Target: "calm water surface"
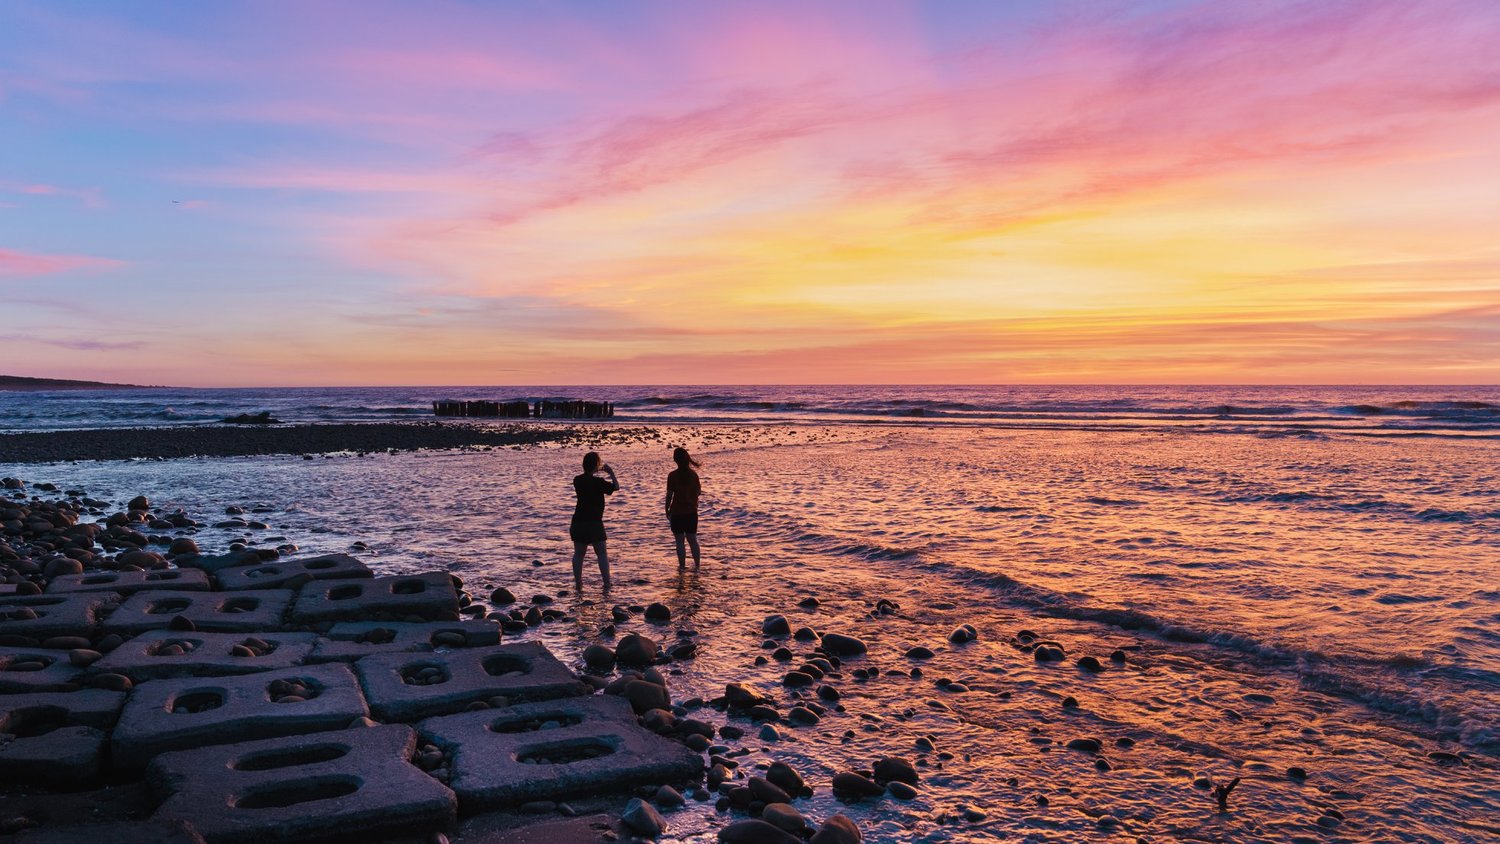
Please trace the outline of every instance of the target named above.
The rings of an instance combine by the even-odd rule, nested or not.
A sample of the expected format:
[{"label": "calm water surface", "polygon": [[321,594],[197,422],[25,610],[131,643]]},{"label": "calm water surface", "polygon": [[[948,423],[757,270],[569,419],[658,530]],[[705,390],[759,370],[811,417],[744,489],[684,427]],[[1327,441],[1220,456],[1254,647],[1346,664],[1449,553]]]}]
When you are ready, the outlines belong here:
[{"label": "calm water surface", "polygon": [[[618,588],[601,602],[596,583],[563,601],[578,617],[534,634],[573,661],[615,604],[663,600],[675,610],[673,625],[622,624],[668,641],[684,628],[698,631],[703,654],[671,678],[676,698],[717,695],[726,681],[745,680],[785,698],[777,663],[758,668],[760,619],[775,611],[818,630],[854,633],[871,643],[871,656],[847,665],[910,669],[902,653],[918,643],[938,651],[919,679],[841,680],[845,709],[769,744],[747,736],[745,764],[781,758],[821,785],[836,771],[892,752],[925,761],[923,797],[844,807],[875,841],[1073,840],[1128,835],[1153,840],[1465,841],[1492,838],[1500,828],[1500,732],[1500,442],[1488,437],[1386,437],[1136,430],[842,424],[662,426],[662,439],[600,445],[625,484],[606,514]],[[372,564],[391,571],[444,568],[463,576],[477,596],[503,584],[523,595],[568,588],[570,482],[581,452],[549,448],[320,459],[260,458],[0,467],[4,474],[80,487],[118,502],[137,493],[208,519],[228,504],[270,505],[271,533],[318,553],[369,543]],[[670,445],[683,443],[704,458],[703,570],[679,575],[660,508]],[[723,819],[696,803],[671,818],[677,840],[708,841]],[[1064,644],[1069,660],[1041,665],[1009,641],[1023,628]],[[1194,780],[1244,778],[1224,816]],[[1110,770],[1064,744],[1076,737],[1099,738]],[[965,621],[980,629],[979,642],[950,646],[945,634]],[[804,811],[818,819],[840,808],[824,790]],[[882,596],[901,605],[896,616],[870,618],[869,609]],[[1072,665],[1085,653],[1110,667],[1096,676]],[[221,547],[235,537],[210,529],[199,543]],[[924,735],[952,759],[916,750]],[[958,818],[965,805],[986,813],[978,824]],[[961,681],[969,692],[944,692],[937,679]],[[811,613],[795,608],[809,594],[824,602]],[[1284,775],[1293,764],[1310,772],[1304,783]],[[1108,663],[1116,647],[1129,654],[1124,667]]]}]

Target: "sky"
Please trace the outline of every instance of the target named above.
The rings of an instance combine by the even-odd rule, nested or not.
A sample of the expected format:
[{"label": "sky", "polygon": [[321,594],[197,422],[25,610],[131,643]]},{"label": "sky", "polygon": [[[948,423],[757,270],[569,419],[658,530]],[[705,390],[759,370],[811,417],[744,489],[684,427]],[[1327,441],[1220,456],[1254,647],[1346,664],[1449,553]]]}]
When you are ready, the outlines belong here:
[{"label": "sky", "polygon": [[1500,4],[1489,0],[817,2],[326,2],[7,2],[0,4],[0,373],[189,386],[867,383],[1500,383]]}]

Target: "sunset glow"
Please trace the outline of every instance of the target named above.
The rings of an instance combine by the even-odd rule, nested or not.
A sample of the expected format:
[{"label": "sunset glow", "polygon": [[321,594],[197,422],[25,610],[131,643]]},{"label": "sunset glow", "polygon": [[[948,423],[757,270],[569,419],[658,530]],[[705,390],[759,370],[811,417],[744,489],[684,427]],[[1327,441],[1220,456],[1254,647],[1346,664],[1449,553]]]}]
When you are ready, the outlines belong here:
[{"label": "sunset glow", "polygon": [[1500,367],[1500,5],[1484,1],[1096,2],[1070,3],[130,3],[8,3],[0,13],[0,330],[15,374],[167,384],[968,383],[1495,383]]}]

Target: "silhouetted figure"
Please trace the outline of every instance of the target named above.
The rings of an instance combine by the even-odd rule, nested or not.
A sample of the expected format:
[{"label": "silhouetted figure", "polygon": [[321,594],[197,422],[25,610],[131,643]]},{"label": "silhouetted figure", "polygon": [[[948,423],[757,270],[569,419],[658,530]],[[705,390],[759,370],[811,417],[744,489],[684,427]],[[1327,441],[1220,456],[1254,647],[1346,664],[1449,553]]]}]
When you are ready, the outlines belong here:
[{"label": "silhouetted figure", "polygon": [[701,492],[701,483],[695,468],[700,465],[684,448],[678,447],[673,451],[673,459],[678,468],[668,474],[665,505],[668,518],[674,538],[680,568],[685,568],[686,556],[685,544],[691,547],[695,569],[701,564],[701,552],[697,535],[698,529],[697,505]]},{"label": "silhouetted figure", "polygon": [[[606,464],[601,466],[600,456],[595,452],[588,452],[583,459],[583,473],[574,477],[573,482],[577,498],[577,502],[570,526],[570,536],[574,543],[573,568],[576,589],[582,590],[583,560],[590,545],[595,551],[602,580],[603,590],[610,589],[610,577],[606,543],[606,535],[602,519],[605,506],[605,497],[620,489],[613,468]],[[608,475],[608,481],[595,475],[601,470]]]}]

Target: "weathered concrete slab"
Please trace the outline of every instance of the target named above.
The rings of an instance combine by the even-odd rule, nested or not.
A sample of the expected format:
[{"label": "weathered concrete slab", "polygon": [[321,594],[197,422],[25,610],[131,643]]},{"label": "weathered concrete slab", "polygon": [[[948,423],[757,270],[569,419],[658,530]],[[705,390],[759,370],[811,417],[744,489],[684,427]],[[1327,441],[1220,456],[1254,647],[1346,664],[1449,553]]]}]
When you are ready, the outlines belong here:
[{"label": "weathered concrete slab", "polygon": [[0,597],[0,634],[16,634],[43,639],[55,636],[71,635],[88,636],[98,625],[105,612],[106,607],[120,601],[120,595],[112,592],[92,592],[79,594],[52,594]]},{"label": "weathered concrete slab", "polygon": [[466,812],[507,806],[527,801],[632,789],[641,785],[670,783],[697,776],[704,767],[703,755],[640,727],[627,701],[615,696],[593,696],[518,705],[499,710],[470,712],[427,719],[418,725],[424,738],[453,753],[451,784]]},{"label": "weathered concrete slab", "polygon": [[126,698],[126,693],[101,689],[86,689],[75,691],[0,695],[0,732],[17,734],[17,730],[11,728],[13,718],[24,719],[38,712],[58,715],[66,724],[87,726],[108,730],[116,723]]},{"label": "weathered concrete slab", "polygon": [[423,833],[452,826],[457,809],[453,792],[408,762],[416,745],[416,732],[405,725],[387,725],[227,745],[163,754],[151,764],[147,777],[165,800],[152,819],[189,821],[211,844],[329,839],[372,840],[404,833]]},{"label": "weathered concrete slab", "polygon": [[[286,668],[299,664],[310,654],[316,634],[302,632],[224,633],[159,630],[146,632],[122,644],[92,666],[92,670],[124,674],[135,681],[186,676],[217,676],[246,674]],[[271,646],[271,651],[261,654],[236,654],[236,648],[255,638]],[[193,650],[179,654],[170,653],[170,646],[190,643]]]},{"label": "weathered concrete slab", "polygon": [[39,734],[17,737],[7,733],[0,733],[0,783],[11,784],[41,785],[54,788],[81,789],[95,785],[101,773],[103,753],[108,735],[102,730],[85,726],[60,726]]},{"label": "weathered concrete slab", "polygon": [[302,587],[294,602],[292,616],[295,621],[305,623],[328,621],[380,620],[406,620],[414,616],[426,620],[458,620],[458,594],[451,577],[446,573],[434,572],[419,575],[379,577],[365,580],[315,581]]},{"label": "weathered concrete slab", "polygon": [[64,594],[86,592],[114,592],[124,595],[144,590],[208,591],[212,588],[207,573],[194,569],[165,569],[163,570],[98,572],[64,575],[54,578],[46,589],[46,594]]},{"label": "weathered concrete slab", "polygon": [[0,647],[0,693],[53,692],[69,692],[77,690],[77,680],[84,670],[71,665],[67,651],[32,648]]},{"label": "weathered concrete slab", "polygon": [[386,653],[424,652],[440,648],[493,646],[500,643],[500,626],[491,620],[461,620],[454,622],[430,622],[414,623],[392,622],[348,622],[335,624],[325,637],[318,640],[307,662],[316,663],[336,661],[351,662],[373,654]]},{"label": "weathered concrete slab", "polygon": [[9,839],[18,844],[205,844],[204,839],[188,824],[181,822],[162,822],[150,821],[136,822],[122,821],[113,823],[55,826],[46,826],[24,830]]},{"label": "weathered concrete slab", "polygon": [[[113,765],[123,769],[139,769],[161,752],[345,728],[354,720],[369,713],[354,673],[343,664],[302,667],[235,677],[153,680],[135,688],[112,735]],[[281,702],[274,700],[272,690],[291,679],[315,690],[316,696],[304,700]]]},{"label": "weathered concrete slab", "polygon": [[[568,668],[537,642],[423,654],[381,654],[358,660],[355,667],[375,718],[387,721],[407,721],[459,711],[472,702],[502,696],[510,700],[542,700],[583,694],[587,689]],[[440,679],[427,684],[408,682],[435,668]]]},{"label": "weathered concrete slab", "polygon": [[16,785],[42,785],[54,788],[81,789],[94,784],[100,776],[108,729],[115,720],[125,697],[124,693],[99,690],[82,690],[75,692],[39,693],[0,697],[0,783]]},{"label": "weathered concrete slab", "polygon": [[295,578],[305,575],[315,580],[360,578],[368,579],[373,577],[373,573],[364,563],[353,557],[342,554],[333,554],[299,560],[280,560],[272,562],[221,569],[214,574],[220,588],[227,591],[254,590],[280,588]]},{"label": "weathered concrete slab", "polygon": [[154,591],[137,593],[124,601],[104,622],[103,631],[128,636],[155,629],[165,629],[177,615],[191,620],[198,630],[223,632],[273,630],[281,626],[287,609],[295,593],[291,590],[262,590],[227,593],[218,592],[196,593],[186,592],[166,593]]},{"label": "weathered concrete slab", "polygon": [[642,840],[613,815],[596,814],[560,820],[520,821],[510,813],[489,813],[461,822],[457,839],[467,844],[613,844],[617,842]]}]

